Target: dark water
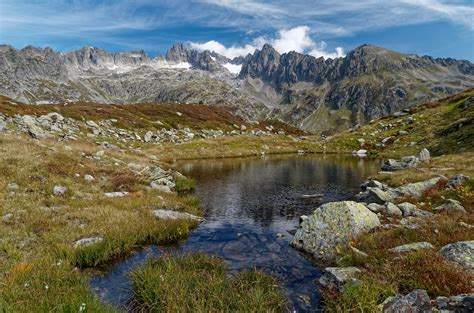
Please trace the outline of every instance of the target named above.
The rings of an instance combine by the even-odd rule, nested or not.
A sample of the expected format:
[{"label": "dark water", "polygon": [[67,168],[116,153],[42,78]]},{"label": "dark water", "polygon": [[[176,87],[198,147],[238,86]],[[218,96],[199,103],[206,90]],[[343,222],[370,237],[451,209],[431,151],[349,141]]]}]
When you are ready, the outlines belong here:
[{"label": "dark water", "polygon": [[[293,156],[282,157],[251,158],[233,159],[189,161],[179,163],[175,166],[186,175],[195,179],[197,183],[197,195],[201,198],[206,220],[195,230],[183,244],[171,248],[149,247],[134,254],[116,265],[104,275],[93,278],[91,284],[101,298],[114,305],[121,306],[129,296],[129,283],[127,273],[150,257],[157,256],[164,252],[180,253],[185,252],[204,252],[216,255],[225,260],[231,274],[255,267],[262,269],[275,276],[283,286],[291,304],[298,312],[317,311],[320,299],[314,282],[320,275],[320,271],[289,245],[292,236],[289,232],[297,228],[299,215],[309,214],[317,206],[326,202],[350,199],[358,192],[360,183],[369,175],[375,173],[379,167],[379,162],[354,157],[328,156]],[[301,199],[302,194],[324,194],[323,199]]]}]

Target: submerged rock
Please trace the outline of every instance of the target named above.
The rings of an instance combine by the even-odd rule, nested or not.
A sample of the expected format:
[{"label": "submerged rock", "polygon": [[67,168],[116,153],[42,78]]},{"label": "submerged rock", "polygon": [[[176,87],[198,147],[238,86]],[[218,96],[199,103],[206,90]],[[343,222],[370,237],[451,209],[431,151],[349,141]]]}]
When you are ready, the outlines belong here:
[{"label": "submerged rock", "polygon": [[295,247],[312,254],[316,259],[325,260],[330,260],[335,254],[338,248],[348,245],[351,240],[361,234],[381,225],[377,215],[369,210],[362,204],[351,201],[343,201],[339,202],[332,202],[324,204],[315,210],[307,219],[303,220],[291,243]]}]

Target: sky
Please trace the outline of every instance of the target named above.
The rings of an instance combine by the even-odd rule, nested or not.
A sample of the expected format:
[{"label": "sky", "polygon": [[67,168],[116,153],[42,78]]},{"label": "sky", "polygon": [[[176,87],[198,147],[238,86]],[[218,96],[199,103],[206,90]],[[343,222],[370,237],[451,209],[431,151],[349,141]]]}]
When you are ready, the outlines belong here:
[{"label": "sky", "polygon": [[194,48],[212,50],[231,58],[252,53],[268,42],[281,53],[294,51],[311,54],[317,57],[332,58],[343,56],[349,51],[365,43],[372,44],[401,52],[438,57],[449,57],[474,61],[474,0],[355,0],[351,1],[335,0],[241,0],[119,0],[115,1],[99,0],[46,0],[42,1],[0,0],[0,43],[7,44],[20,48],[30,45],[52,48],[61,51],[71,51],[87,45],[102,48],[112,52],[126,51],[143,49],[151,56],[164,54],[173,43],[182,42]]}]

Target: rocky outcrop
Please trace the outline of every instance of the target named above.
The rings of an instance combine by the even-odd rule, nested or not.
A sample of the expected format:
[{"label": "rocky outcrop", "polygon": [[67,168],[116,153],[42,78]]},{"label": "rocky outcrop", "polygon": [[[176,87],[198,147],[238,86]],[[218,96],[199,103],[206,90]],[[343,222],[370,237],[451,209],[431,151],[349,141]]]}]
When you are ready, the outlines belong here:
[{"label": "rocky outcrop", "polygon": [[430,159],[430,152],[425,148],[424,148],[414,156],[408,156],[404,157],[399,160],[390,159],[386,160],[382,166],[382,171],[396,171],[406,169],[413,167],[416,167],[419,163],[424,162],[428,162]]},{"label": "rocky outcrop", "polygon": [[350,240],[376,227],[380,226],[380,222],[376,214],[367,209],[364,205],[351,201],[343,201],[339,202],[332,202],[324,204],[318,208],[306,219],[304,219],[291,242],[294,247],[301,249],[313,255],[314,258],[321,260],[329,260],[335,255],[336,250],[347,245]]}]

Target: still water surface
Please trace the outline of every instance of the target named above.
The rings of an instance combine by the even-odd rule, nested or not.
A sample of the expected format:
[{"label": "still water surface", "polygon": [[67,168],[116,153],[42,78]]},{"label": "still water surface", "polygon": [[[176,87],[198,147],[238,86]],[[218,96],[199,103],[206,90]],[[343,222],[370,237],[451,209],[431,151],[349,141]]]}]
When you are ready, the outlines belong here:
[{"label": "still water surface", "polygon": [[[103,275],[97,276],[91,280],[91,285],[103,300],[120,307],[130,295],[130,283],[127,277],[127,273],[150,257],[158,256],[162,253],[204,252],[222,257],[228,266],[230,274],[255,267],[262,269],[275,276],[282,285],[292,307],[299,312],[317,311],[320,299],[314,284],[322,272],[298,252],[289,246],[292,235],[290,233],[297,228],[299,216],[311,213],[312,209],[325,202],[351,199],[359,190],[359,185],[367,176],[376,172],[380,167],[380,162],[348,156],[292,156],[186,161],[175,164],[176,168],[186,175],[195,179],[197,186],[196,194],[201,198],[206,220],[180,245],[172,247],[163,247],[151,246],[128,257],[115,265]],[[301,196],[307,194],[324,194],[323,199],[303,199]]]}]

